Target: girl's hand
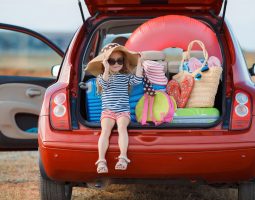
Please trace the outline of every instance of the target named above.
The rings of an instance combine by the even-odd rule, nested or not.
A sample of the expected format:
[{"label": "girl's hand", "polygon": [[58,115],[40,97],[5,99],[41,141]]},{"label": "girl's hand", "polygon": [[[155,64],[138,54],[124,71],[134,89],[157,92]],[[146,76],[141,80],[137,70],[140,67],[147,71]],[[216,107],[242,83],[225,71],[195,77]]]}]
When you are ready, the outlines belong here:
[{"label": "girl's hand", "polygon": [[136,74],[137,77],[143,77],[143,64],[142,66],[143,58],[141,53],[140,56],[139,56],[137,65]]},{"label": "girl's hand", "polygon": [[103,62],[102,62],[105,69],[105,71],[109,71],[110,66],[107,60],[105,59],[104,58]]},{"label": "girl's hand", "polygon": [[102,62],[103,65],[105,69],[103,75],[103,79],[104,81],[108,81],[109,79],[109,74],[110,66],[107,60],[105,58]]},{"label": "girl's hand", "polygon": [[143,64],[142,66],[143,58],[141,53],[139,57],[138,56],[138,61],[137,66],[138,68],[143,69]]}]

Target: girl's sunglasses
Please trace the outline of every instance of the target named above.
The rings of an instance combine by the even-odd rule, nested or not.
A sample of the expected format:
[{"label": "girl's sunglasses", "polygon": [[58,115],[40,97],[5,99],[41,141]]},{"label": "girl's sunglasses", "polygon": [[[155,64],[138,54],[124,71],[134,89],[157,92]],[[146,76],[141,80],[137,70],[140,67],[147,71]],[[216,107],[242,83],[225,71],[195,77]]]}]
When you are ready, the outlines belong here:
[{"label": "girl's sunglasses", "polygon": [[119,65],[123,65],[124,63],[124,59],[123,58],[119,58],[116,60],[112,58],[109,58],[108,61],[109,65],[115,65],[117,63]]}]

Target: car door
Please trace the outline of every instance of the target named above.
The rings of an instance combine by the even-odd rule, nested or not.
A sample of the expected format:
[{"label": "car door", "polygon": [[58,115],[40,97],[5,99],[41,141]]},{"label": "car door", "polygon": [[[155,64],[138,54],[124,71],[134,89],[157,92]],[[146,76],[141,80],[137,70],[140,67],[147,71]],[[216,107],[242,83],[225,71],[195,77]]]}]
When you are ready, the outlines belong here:
[{"label": "car door", "polygon": [[45,37],[31,30],[20,27],[0,23],[0,150],[27,149],[33,149],[37,148],[37,128],[38,118],[42,103],[44,94],[47,87],[55,82],[57,78],[51,75],[51,70],[52,66],[61,64],[64,54],[62,50]]}]

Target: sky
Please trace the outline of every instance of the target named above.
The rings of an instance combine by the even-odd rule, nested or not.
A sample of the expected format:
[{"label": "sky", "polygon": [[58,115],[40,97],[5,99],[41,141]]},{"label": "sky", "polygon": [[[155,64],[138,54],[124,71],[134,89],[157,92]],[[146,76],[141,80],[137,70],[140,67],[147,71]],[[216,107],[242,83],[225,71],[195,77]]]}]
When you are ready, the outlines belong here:
[{"label": "sky", "polygon": [[[78,4],[78,0],[0,0],[0,23],[7,23],[22,26],[41,32],[53,31],[70,32],[74,32],[82,24],[82,20],[79,9]],[[255,14],[254,10],[255,6],[255,0],[228,0],[228,4],[227,8],[226,15],[228,21],[231,25],[234,32],[237,37],[242,48],[247,49],[245,50],[255,51]],[[85,13],[85,17],[89,16],[86,6],[83,0],[81,0]]]}]

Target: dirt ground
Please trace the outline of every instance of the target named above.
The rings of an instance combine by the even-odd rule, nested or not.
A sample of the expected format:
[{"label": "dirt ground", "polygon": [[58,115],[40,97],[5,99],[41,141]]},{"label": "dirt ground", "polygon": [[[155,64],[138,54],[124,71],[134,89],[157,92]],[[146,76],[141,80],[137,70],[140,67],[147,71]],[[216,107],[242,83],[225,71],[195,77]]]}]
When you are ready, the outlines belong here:
[{"label": "dirt ground", "polygon": [[[159,186],[147,185],[111,185],[102,190],[83,188],[74,188],[72,200],[150,200],[237,200],[237,190],[233,189],[217,189],[206,186],[171,186],[163,185]],[[0,200],[34,200],[39,199],[39,175],[37,163],[38,152],[34,151],[35,152],[0,152]]]}]

